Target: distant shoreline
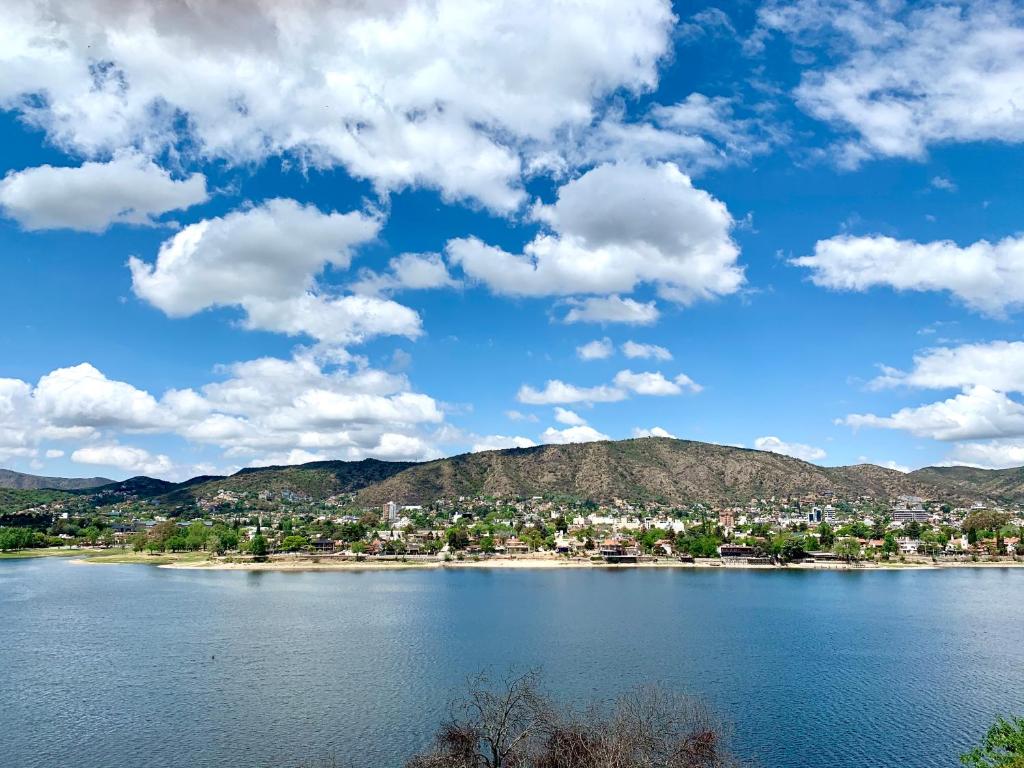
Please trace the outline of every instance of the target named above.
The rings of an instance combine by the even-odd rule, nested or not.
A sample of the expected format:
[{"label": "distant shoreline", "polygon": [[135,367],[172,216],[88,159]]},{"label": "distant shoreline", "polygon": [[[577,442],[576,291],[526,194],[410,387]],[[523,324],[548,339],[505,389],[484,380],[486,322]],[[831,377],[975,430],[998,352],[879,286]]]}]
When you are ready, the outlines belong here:
[{"label": "distant shoreline", "polygon": [[925,562],[876,564],[871,562],[858,564],[835,562],[796,563],[785,565],[734,563],[725,564],[718,560],[698,560],[692,563],[663,559],[655,562],[623,563],[617,564],[584,560],[562,560],[542,558],[516,558],[473,561],[374,561],[316,562],[306,559],[257,563],[194,562],[160,563],[158,567],[170,569],[231,571],[269,571],[274,572],[402,570],[449,570],[470,569],[521,570],[596,569],[607,570],[639,569],[710,570],[807,571],[937,570],[956,568],[1024,568],[1023,562],[975,562],[939,563]]},{"label": "distant shoreline", "polygon": [[934,562],[923,559],[904,561],[848,563],[837,561],[796,562],[785,565],[726,562],[719,559],[699,558],[691,563],[665,557],[653,561],[633,563],[609,563],[579,558],[570,559],[543,555],[454,560],[426,559],[334,559],[330,557],[294,556],[260,562],[247,561],[211,560],[205,552],[166,553],[154,555],[126,551],[76,548],[72,549],[45,549],[3,553],[0,559],[23,559],[65,557],[75,564],[108,565],[138,564],[170,569],[224,571],[277,571],[282,572],[402,570],[483,569],[507,570],[596,569],[616,570],[629,569],[800,571],[938,570],[956,568],[1024,568],[1024,560]]}]

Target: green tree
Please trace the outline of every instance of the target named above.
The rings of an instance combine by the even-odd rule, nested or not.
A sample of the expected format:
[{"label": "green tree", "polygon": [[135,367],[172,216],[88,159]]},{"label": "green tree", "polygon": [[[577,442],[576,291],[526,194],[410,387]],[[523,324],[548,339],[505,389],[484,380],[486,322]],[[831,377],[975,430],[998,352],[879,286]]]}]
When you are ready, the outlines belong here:
[{"label": "green tree", "polygon": [[987,732],[980,746],[960,756],[961,763],[969,768],[1024,768],[1024,718],[1011,717],[1008,721],[1000,716]]},{"label": "green tree", "polygon": [[882,550],[885,555],[891,555],[897,552],[898,548],[898,545],[894,536],[891,532],[887,532],[884,537]]},{"label": "green tree", "polygon": [[845,537],[837,540],[832,551],[847,562],[860,559],[861,550],[861,546],[857,539],[850,537]]},{"label": "green tree", "polygon": [[831,548],[835,541],[835,535],[832,526],[827,522],[822,522],[818,527],[818,533],[819,543],[822,549],[826,550]]},{"label": "green tree", "polygon": [[257,532],[254,536],[250,544],[250,551],[253,556],[257,558],[263,558],[267,556],[268,548],[267,541],[261,532]]},{"label": "green tree", "polygon": [[282,540],[281,547],[284,551],[293,552],[306,548],[308,542],[303,536],[297,535],[289,535]]}]

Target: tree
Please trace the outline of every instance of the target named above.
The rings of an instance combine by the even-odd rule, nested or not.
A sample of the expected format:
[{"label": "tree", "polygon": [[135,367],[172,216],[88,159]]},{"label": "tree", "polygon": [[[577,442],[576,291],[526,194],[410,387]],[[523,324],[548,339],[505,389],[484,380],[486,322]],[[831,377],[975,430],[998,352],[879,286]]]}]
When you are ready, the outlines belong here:
[{"label": "tree", "polygon": [[848,562],[860,559],[861,549],[861,545],[857,539],[850,537],[846,537],[837,540],[833,548],[833,552]]},{"label": "tree", "polygon": [[898,551],[898,545],[894,536],[891,532],[887,532],[884,537],[882,550],[885,555],[892,555]]},{"label": "tree", "polygon": [[265,558],[267,554],[268,550],[267,542],[264,536],[259,531],[254,536],[250,544],[250,553],[256,558]]},{"label": "tree", "polygon": [[308,542],[303,536],[295,535],[289,535],[282,540],[281,547],[285,551],[293,552],[303,549],[307,546]]},{"label": "tree", "polygon": [[835,536],[831,525],[827,522],[822,522],[818,527],[818,533],[819,543],[822,549],[830,549],[833,545],[835,541]]},{"label": "tree", "polygon": [[451,718],[441,726],[431,748],[407,761],[406,768],[723,768],[737,764],[729,752],[723,728],[701,703],[658,687],[641,687],[624,695],[610,707],[591,706],[583,712],[561,709],[538,691],[536,674],[532,673],[493,684],[485,675],[471,680],[465,700],[452,706]]},{"label": "tree", "polygon": [[1024,718],[1011,717],[1008,721],[1000,716],[987,732],[980,746],[960,756],[961,763],[969,768],[1024,768]]}]

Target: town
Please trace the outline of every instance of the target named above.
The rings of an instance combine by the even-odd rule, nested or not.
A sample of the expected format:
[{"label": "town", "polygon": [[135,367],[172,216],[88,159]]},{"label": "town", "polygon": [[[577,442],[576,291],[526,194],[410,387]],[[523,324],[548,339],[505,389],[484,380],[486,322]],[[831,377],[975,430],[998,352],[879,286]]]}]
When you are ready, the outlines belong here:
[{"label": "town", "polygon": [[1021,510],[978,501],[966,506],[912,496],[883,500],[868,498],[840,499],[831,494],[793,498],[753,499],[742,505],[632,503],[618,498],[606,504],[561,497],[439,499],[423,506],[390,501],[375,509],[354,507],[352,496],[338,495],[320,501],[291,489],[238,492],[221,490],[190,505],[165,510],[127,490],[91,496],[52,494],[59,497],[0,518],[0,549],[7,551],[56,547],[130,552],[150,556],[204,552],[211,563],[481,563],[513,560],[606,564],[699,564],[762,566],[821,563],[844,565],[1015,562],[1024,554],[1020,544],[1024,515]]}]

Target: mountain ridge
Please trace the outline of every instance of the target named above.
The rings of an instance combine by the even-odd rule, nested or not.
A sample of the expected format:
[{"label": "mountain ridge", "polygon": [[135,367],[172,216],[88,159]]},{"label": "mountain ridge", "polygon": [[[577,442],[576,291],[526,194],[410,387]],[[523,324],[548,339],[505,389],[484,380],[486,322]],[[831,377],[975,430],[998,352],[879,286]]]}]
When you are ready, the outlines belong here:
[{"label": "mountain ridge", "polygon": [[[1024,468],[986,470],[967,467],[928,467],[905,473],[871,464],[824,467],[780,454],[695,441],[653,437],[561,445],[548,445],[469,453],[423,462],[396,462],[368,459],[357,461],[321,461],[298,465],[243,468],[231,476],[201,476],[177,483],[142,476],[83,489],[98,495],[145,497],[165,506],[187,506],[222,493],[257,493],[317,500],[352,494],[357,505],[370,508],[392,500],[404,504],[425,504],[441,498],[559,495],[598,502],[617,500],[674,504],[697,502],[747,502],[750,498],[834,495],[844,498],[867,496],[884,500],[906,495],[957,500],[1024,501]],[[73,481],[66,478],[37,478],[49,481]],[[89,484],[102,478],[80,479]]]},{"label": "mountain ridge", "polygon": [[23,490],[85,490],[115,483],[112,479],[100,477],[84,478],[66,478],[41,476],[23,473],[7,469],[0,469],[0,488]]}]

